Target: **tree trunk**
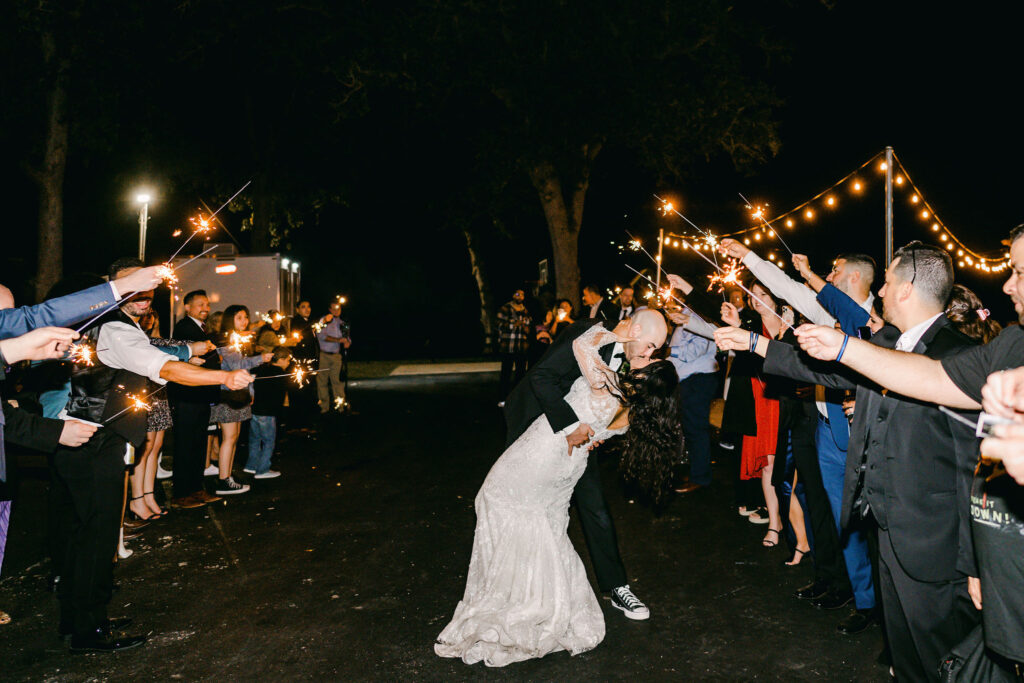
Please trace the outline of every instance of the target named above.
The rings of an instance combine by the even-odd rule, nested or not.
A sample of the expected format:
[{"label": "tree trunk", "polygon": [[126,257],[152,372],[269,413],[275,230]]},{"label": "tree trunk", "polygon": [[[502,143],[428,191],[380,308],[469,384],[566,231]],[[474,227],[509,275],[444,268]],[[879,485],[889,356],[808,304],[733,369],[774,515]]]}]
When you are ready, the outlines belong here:
[{"label": "tree trunk", "polygon": [[463,228],[463,232],[470,259],[472,273],[477,285],[480,307],[480,320],[484,335],[484,352],[489,353],[494,350],[495,338],[493,307],[493,301],[489,287],[484,276],[482,260],[477,249],[474,236],[470,228]]},{"label": "tree trunk", "polygon": [[527,170],[541,202],[550,236],[554,261],[554,273],[557,298],[578,301],[581,293],[580,272],[578,252],[584,205],[592,164],[602,146],[602,142],[593,142],[582,147],[580,169],[568,198],[563,191],[563,185],[554,164],[548,161],[537,162]]},{"label": "tree trunk", "polygon": [[67,103],[68,59],[58,56],[56,42],[51,31],[45,31],[42,36],[42,46],[44,61],[52,79],[47,100],[48,117],[45,149],[41,167],[31,172],[40,192],[39,232],[35,294],[38,301],[43,300],[49,289],[61,279],[63,263],[63,187],[66,167],[68,136]]}]

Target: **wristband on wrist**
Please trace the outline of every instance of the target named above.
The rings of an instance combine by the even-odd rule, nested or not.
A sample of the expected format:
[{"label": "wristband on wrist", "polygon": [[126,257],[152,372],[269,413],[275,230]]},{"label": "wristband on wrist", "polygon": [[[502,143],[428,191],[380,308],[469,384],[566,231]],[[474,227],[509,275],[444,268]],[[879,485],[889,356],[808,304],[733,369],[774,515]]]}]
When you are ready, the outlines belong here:
[{"label": "wristband on wrist", "polygon": [[839,352],[836,359],[836,362],[840,362],[842,358],[850,338],[849,335],[844,335],[844,339]]}]

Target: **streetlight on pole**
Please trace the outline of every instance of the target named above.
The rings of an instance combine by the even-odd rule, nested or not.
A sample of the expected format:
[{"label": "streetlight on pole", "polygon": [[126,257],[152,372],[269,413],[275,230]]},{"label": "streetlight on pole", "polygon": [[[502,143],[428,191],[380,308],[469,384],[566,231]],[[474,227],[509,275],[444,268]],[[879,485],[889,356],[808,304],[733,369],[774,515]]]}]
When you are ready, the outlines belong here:
[{"label": "streetlight on pole", "polygon": [[135,198],[137,203],[141,204],[141,208],[139,214],[139,259],[145,263],[145,252],[146,236],[148,221],[148,206],[152,198],[148,192],[139,192]]}]

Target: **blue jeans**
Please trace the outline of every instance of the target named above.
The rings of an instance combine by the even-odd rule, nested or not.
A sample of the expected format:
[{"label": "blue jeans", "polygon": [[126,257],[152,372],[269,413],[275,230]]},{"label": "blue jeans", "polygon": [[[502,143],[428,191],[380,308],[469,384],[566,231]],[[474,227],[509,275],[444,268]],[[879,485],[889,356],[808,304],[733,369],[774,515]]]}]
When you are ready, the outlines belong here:
[{"label": "blue jeans", "polygon": [[277,417],[271,416],[253,415],[249,427],[249,456],[245,468],[253,471],[257,474],[263,474],[269,470],[276,441]]}]

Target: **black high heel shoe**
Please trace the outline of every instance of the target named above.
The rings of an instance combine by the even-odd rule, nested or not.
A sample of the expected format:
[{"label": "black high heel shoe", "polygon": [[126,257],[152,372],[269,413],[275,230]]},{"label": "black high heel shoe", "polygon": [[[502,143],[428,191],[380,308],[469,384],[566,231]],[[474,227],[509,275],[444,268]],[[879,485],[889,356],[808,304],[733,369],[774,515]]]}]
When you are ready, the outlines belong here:
[{"label": "black high heel shoe", "polygon": [[[148,516],[144,517],[134,512],[129,505],[126,515],[128,519],[138,522],[150,522],[163,516],[163,514],[152,513]],[[141,496],[129,498],[132,501],[143,498],[145,494]]]},{"label": "black high heel shoe", "polygon": [[[160,511],[159,516],[164,516],[169,514],[169,509],[162,507],[158,505]],[[154,491],[150,491],[143,494],[143,496],[154,495]],[[154,498],[155,500],[155,495]]]},{"label": "black high heel shoe", "polygon": [[795,567],[800,565],[805,557],[812,554],[810,550],[805,551],[795,548],[793,556],[788,561],[784,561],[782,565],[789,567]]}]

